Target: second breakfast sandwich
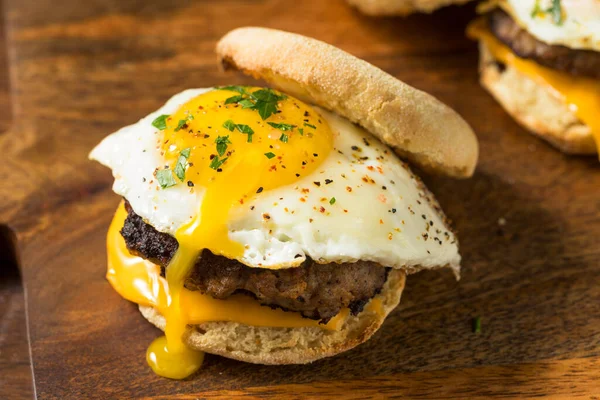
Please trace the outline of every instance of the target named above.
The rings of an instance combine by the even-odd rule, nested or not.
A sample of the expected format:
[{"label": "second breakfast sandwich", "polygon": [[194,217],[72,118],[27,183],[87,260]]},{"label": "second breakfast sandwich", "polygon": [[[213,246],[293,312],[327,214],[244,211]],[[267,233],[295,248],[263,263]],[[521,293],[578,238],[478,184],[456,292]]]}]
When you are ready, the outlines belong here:
[{"label": "second breakfast sandwich", "polygon": [[482,84],[518,122],[562,151],[573,154],[595,154],[600,144],[600,0],[493,0],[482,4],[481,8],[486,14],[469,26],[468,34],[480,42],[480,71]]},{"label": "second breakfast sandwich", "polygon": [[221,65],[265,80],[276,89],[240,86],[187,90],[174,96],[161,109],[107,137],[92,152],[90,157],[113,169],[115,192],[123,197],[108,233],[108,279],[119,295],[138,304],[143,316],[166,333],[149,347],[146,360],[159,375],[183,379],[201,366],[203,351],[249,362],[265,364],[306,363],[345,351],[369,339],[399,302],[407,273],[448,266],[458,275],[460,259],[457,239],[435,199],[397,154],[426,170],[461,178],[472,175],[478,156],[478,141],[469,126],[458,114],[428,94],[408,86],[375,67],[325,43],[295,34],[262,28],[241,28],[227,34],[216,46]]}]

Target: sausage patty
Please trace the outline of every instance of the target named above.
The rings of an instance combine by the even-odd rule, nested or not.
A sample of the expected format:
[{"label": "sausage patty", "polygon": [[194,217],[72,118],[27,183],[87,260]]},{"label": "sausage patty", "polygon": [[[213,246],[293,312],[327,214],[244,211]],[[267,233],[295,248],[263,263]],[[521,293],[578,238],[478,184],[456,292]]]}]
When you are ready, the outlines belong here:
[{"label": "sausage patty", "polygon": [[550,45],[540,41],[518,25],[506,12],[500,9],[495,9],[488,14],[491,32],[521,58],[530,59],[541,65],[577,76],[585,76],[593,78],[600,78],[600,52],[588,50],[574,49],[560,45]]},{"label": "sausage patty", "polygon": [[[224,299],[235,293],[243,293],[256,298],[261,304],[290,311],[300,312],[304,317],[326,321],[337,314],[342,309],[348,306],[354,315],[360,312],[368,301],[380,291],[387,278],[388,269],[374,262],[360,261],[353,263],[342,263],[318,264],[309,258],[299,267],[276,270],[248,267],[235,260],[213,254],[205,249],[185,282],[185,287],[190,290],[197,290],[218,299]],[[178,242],[174,237],[157,231],[133,211],[126,201],[128,215],[121,233],[130,252],[160,265],[163,273],[178,247]]]}]

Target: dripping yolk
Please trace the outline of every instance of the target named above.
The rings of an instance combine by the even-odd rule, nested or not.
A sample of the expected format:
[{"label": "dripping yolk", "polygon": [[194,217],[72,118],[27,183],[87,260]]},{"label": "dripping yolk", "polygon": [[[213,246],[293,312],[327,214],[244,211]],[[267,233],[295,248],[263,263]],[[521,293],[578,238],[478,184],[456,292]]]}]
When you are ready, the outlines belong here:
[{"label": "dripping yolk", "polygon": [[333,148],[333,135],[326,121],[310,106],[294,98],[269,89],[246,87],[229,87],[214,90],[200,95],[181,106],[174,114],[164,117],[160,144],[173,181],[189,186],[201,198],[197,212],[174,234],[180,246],[166,270],[170,301],[166,314],[166,342],[162,339],[151,346],[148,353],[148,361],[156,372],[166,377],[181,378],[199,367],[201,353],[195,354],[183,344],[182,339],[188,321],[181,309],[180,298],[184,281],[203,249],[230,259],[241,259],[244,253],[243,244],[230,240],[228,233],[228,218],[232,208],[265,191],[290,184],[315,170]]},{"label": "dripping yolk", "polygon": [[[184,183],[191,182],[195,190],[202,192],[203,197],[200,208],[190,223],[179,231],[176,236],[180,244],[198,250],[207,249],[214,253],[232,259],[240,258],[243,254],[243,246],[228,239],[227,225],[229,212],[232,207],[261,192],[289,184],[312,172],[328,154],[332,146],[332,134],[325,120],[311,107],[295,99],[267,89],[237,87],[243,94],[230,90],[214,90],[198,96],[182,106],[177,112],[167,118],[162,145],[167,162],[175,171],[182,152],[188,155]],[[265,120],[261,110],[273,111]],[[254,93],[261,93],[259,98],[264,100],[253,100]]]}]

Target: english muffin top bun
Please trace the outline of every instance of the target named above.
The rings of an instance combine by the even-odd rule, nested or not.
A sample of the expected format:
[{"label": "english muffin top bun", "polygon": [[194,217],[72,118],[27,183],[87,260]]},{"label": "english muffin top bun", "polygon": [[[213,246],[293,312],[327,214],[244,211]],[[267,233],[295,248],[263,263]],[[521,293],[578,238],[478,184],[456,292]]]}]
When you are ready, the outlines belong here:
[{"label": "english muffin top bun", "polygon": [[183,379],[201,367],[203,351],[252,363],[271,364],[306,363],[346,351],[369,339],[399,302],[407,274],[424,269],[449,268],[459,277],[461,259],[457,238],[435,198],[397,154],[426,169],[462,179],[473,174],[478,152],[477,139],[466,122],[455,112],[431,96],[401,82],[377,68],[323,42],[291,33],[261,28],[240,28],[229,33],[217,44],[217,55],[222,65],[267,81],[277,89],[234,85],[182,91],[149,116],[106,137],[89,156],[113,170],[115,192],[124,198],[116,213],[107,236],[108,278],[114,289],[125,298],[138,304],[143,316],[166,333],[149,345],[147,362],[158,375]]},{"label": "english muffin top bun", "polygon": [[478,143],[475,135],[467,123],[453,110],[430,95],[404,83],[369,63],[321,41],[295,34],[271,29],[250,27],[237,29],[225,35],[217,45],[217,54],[225,69],[234,69],[263,80],[282,90],[310,103],[319,105],[360,125],[396,151],[400,155],[423,168],[438,173],[460,178],[469,177],[473,174],[478,157]]}]

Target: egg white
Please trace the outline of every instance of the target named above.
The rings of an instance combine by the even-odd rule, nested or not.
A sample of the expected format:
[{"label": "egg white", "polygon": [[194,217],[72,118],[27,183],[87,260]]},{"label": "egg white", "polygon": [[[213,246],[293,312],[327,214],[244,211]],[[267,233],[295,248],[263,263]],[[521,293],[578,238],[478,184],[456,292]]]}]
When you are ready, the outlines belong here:
[{"label": "egg white", "polygon": [[[584,49],[600,51],[600,0],[561,0],[561,7],[563,11],[563,24],[555,24],[548,13],[535,16],[531,14],[536,5],[536,0],[506,0],[499,3],[513,18],[520,25],[539,40],[552,45],[563,45],[575,49]],[[545,11],[552,5],[552,0],[539,0],[539,7]]]},{"label": "egg white", "polygon": [[[408,168],[388,148],[367,132],[345,119],[316,107],[334,132],[334,149],[314,172],[290,185],[263,192],[244,204],[233,208],[228,220],[229,238],[245,245],[245,253],[239,261],[250,267],[282,268],[300,265],[307,256],[322,263],[334,262],[373,261],[389,267],[410,269],[449,266],[458,274],[460,259],[457,240],[444,221],[444,217],[433,197]],[[153,176],[155,169],[165,165],[157,145],[161,133],[150,124],[160,114],[171,114],[190,99],[211,89],[191,89],[176,95],[157,111],[107,137],[91,152],[90,157],[111,169],[115,179],[113,190],[128,200],[134,211],[157,230],[171,234],[196,214],[205,189],[197,186],[189,188],[184,183],[162,190]]]}]

